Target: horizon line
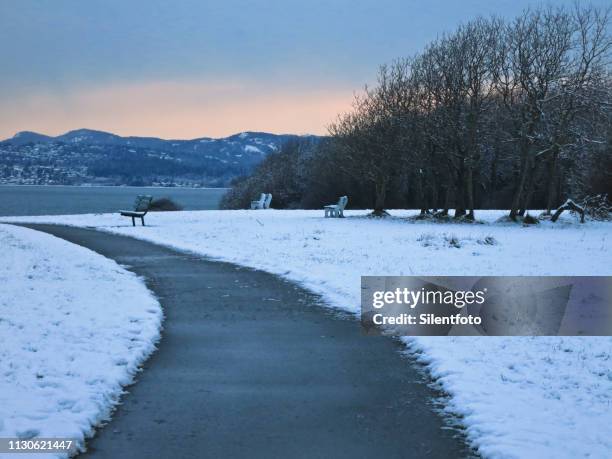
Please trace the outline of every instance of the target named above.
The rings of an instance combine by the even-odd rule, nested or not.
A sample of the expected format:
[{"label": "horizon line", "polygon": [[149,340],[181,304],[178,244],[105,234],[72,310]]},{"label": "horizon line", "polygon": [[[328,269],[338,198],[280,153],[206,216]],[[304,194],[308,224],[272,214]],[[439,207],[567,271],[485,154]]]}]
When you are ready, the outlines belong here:
[{"label": "horizon line", "polygon": [[0,142],[5,142],[17,138],[21,134],[34,134],[54,139],[74,132],[85,131],[107,134],[122,138],[129,138],[152,139],[166,141],[190,141],[207,139],[214,140],[221,140],[236,136],[243,134],[266,134],[280,136],[314,137],[326,137],[329,135],[324,135],[308,133],[302,133],[302,134],[283,132],[281,133],[268,131],[254,130],[243,130],[224,136],[219,137],[205,136],[189,138],[167,138],[154,136],[140,135],[121,135],[113,132],[96,129],[86,128],[78,128],[74,129],[70,129],[60,134],[53,135],[27,129],[18,131],[12,136],[2,140]]}]

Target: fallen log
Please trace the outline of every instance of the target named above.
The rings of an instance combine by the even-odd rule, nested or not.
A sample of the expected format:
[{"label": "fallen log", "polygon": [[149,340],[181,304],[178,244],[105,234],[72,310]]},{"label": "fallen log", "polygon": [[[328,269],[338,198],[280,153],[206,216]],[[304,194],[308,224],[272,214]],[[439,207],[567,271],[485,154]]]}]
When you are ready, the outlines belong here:
[{"label": "fallen log", "polygon": [[578,205],[571,199],[567,199],[565,203],[558,208],[556,210],[551,219],[552,222],[556,222],[562,213],[566,210],[572,211],[576,212],[580,214],[580,222],[583,223],[585,222],[585,212],[584,208]]}]

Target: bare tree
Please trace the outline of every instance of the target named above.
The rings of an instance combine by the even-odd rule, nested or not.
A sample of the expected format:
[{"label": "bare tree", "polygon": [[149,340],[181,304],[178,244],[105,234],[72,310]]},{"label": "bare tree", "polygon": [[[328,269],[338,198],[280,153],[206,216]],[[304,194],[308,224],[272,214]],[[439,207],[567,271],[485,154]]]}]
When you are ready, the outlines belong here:
[{"label": "bare tree", "polygon": [[338,121],[330,125],[328,130],[335,139],[342,154],[339,166],[351,174],[371,182],[374,187],[374,216],[385,216],[385,204],[387,192],[392,179],[397,175],[405,142],[405,131],[410,103],[410,93],[407,81],[410,65],[409,60],[395,61],[391,66],[381,66],[378,77],[378,85],[374,89],[366,88],[363,94],[355,96],[352,112],[339,117]]},{"label": "bare tree", "polygon": [[374,214],[383,215],[388,190],[401,178],[401,188],[411,192],[422,214],[445,216],[454,207],[454,217],[474,220],[477,204],[477,190],[505,188],[510,219],[526,215],[535,195],[545,202],[548,212],[568,193],[589,189],[588,180],[597,164],[609,164],[600,157],[611,149],[601,147],[609,144],[611,99],[609,54],[612,46],[609,30],[609,10],[577,6],[572,10],[551,7],[527,10],[513,21],[479,18],[430,43],[422,53],[409,60],[400,60],[380,68],[377,85],[356,96],[352,112],[341,116],[329,128],[343,170],[374,187]]}]

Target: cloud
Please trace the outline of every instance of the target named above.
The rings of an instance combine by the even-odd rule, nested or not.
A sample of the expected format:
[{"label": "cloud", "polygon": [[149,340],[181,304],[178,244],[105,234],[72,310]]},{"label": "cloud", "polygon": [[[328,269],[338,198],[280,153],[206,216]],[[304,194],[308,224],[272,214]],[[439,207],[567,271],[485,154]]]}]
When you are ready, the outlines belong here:
[{"label": "cloud", "polygon": [[306,84],[280,87],[267,82],[230,80],[225,81],[162,80],[77,87],[71,90],[51,90],[25,94],[5,95],[0,112],[0,137],[9,137],[19,130],[29,130],[56,135],[72,129],[84,127],[108,131],[123,135],[156,136],[166,138],[191,138],[203,136],[219,137],[246,130],[258,130],[279,133],[303,133],[324,134],[327,126],[339,113],[348,110],[354,89],[338,85],[314,88]]}]

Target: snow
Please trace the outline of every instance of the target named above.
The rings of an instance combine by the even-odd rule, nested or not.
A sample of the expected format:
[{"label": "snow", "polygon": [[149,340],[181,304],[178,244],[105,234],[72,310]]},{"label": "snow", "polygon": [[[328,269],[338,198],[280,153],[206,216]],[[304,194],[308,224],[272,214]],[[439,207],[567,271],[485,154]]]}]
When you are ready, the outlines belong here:
[{"label": "snow", "polygon": [[244,151],[250,153],[262,153],[262,152],[258,147],[251,145],[247,145],[244,147]]},{"label": "snow", "polygon": [[[415,214],[411,211],[390,211],[394,218],[380,219],[366,218],[367,211],[345,211],[346,219],[323,219],[323,211],[244,210],[158,213],[150,215],[147,227],[131,227],[131,223],[115,214],[41,217],[15,217],[11,220],[57,223],[97,227],[102,230],[131,236],[278,274],[321,294],[331,306],[358,312],[360,299],[360,275],[612,275],[610,240],[612,224],[599,222],[578,223],[576,218],[568,214],[555,224],[548,221],[536,226],[525,227],[512,223],[495,223],[506,212],[478,211],[483,224],[467,224],[416,222],[402,218]],[[448,412],[460,416],[469,440],[487,458],[541,458],[612,457],[612,338],[559,337],[545,338],[438,337],[434,338],[404,338],[408,352],[424,364],[436,381],[450,396],[445,408]]]},{"label": "snow", "polygon": [[[89,250],[37,231],[8,225],[0,225],[0,357],[0,437],[67,437],[76,439],[80,442],[93,433],[93,427],[107,418],[122,392],[122,387],[130,383],[144,359],[152,352],[159,337],[162,315],[160,306],[139,278],[108,259]],[[26,458],[29,454],[19,454],[19,458]]]}]

